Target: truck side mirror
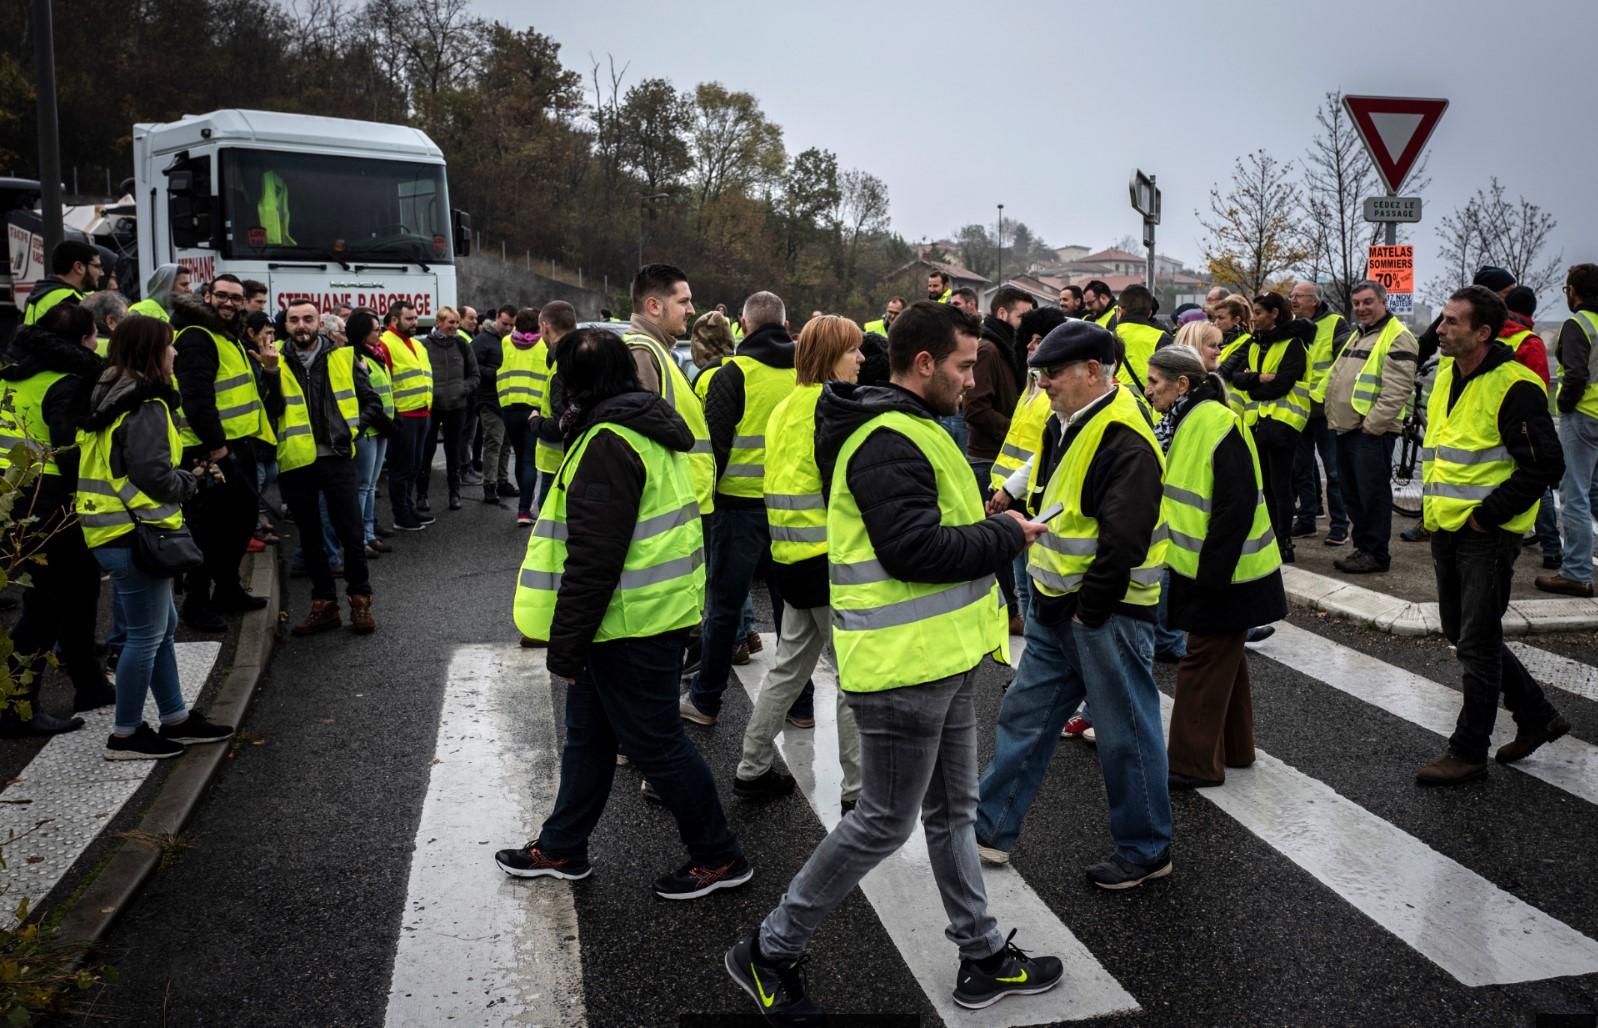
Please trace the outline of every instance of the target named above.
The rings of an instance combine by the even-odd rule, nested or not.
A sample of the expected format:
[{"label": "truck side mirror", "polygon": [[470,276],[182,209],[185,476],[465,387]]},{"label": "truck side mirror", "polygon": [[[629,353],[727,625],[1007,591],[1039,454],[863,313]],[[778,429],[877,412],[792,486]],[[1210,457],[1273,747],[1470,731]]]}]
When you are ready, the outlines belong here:
[{"label": "truck side mirror", "polygon": [[181,248],[214,247],[218,204],[211,190],[209,156],[190,158],[186,152],[178,155],[166,169],[168,201],[168,216],[173,245]]},{"label": "truck side mirror", "polygon": [[469,214],[461,209],[456,208],[451,210],[453,229],[454,254],[459,257],[470,256],[472,249],[472,241],[471,218]]}]

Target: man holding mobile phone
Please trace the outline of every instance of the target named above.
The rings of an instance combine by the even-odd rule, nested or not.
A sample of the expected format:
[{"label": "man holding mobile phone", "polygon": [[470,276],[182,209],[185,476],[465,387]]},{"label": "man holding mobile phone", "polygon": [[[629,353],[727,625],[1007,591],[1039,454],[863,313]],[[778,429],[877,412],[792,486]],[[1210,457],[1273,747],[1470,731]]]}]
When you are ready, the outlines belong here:
[{"label": "man holding mobile phone", "polygon": [[1070,320],[1051,331],[1029,359],[1055,412],[1036,457],[1042,492],[1038,505],[1050,528],[1027,557],[1033,595],[1025,626],[1026,650],[999,710],[995,756],[981,778],[976,830],[981,858],[991,864],[1007,864],[1066,721],[1086,697],[1092,710],[1116,850],[1108,859],[1085,870],[1090,881],[1104,889],[1123,889],[1169,874],[1172,824],[1159,696],[1152,673],[1153,636],[1167,533],[1161,513],[1163,457],[1150,425],[1130,393],[1115,384],[1116,336],[1088,320]]}]

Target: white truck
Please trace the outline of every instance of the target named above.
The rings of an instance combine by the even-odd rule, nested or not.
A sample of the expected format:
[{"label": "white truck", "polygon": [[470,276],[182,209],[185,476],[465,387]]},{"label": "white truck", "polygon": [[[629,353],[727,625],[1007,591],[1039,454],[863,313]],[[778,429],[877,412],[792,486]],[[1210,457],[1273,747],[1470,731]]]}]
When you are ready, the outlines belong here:
[{"label": "white truck", "polygon": [[450,208],[443,154],[423,131],[402,126],[323,117],[247,110],[219,110],[166,123],[133,126],[134,193],[140,277],[162,263],[188,266],[198,283],[226,273],[268,285],[268,311],[308,298],[326,312],[342,304],[382,310],[399,299],[414,304],[421,321],[430,323],[439,308],[457,304],[455,259],[470,252],[470,218]]}]

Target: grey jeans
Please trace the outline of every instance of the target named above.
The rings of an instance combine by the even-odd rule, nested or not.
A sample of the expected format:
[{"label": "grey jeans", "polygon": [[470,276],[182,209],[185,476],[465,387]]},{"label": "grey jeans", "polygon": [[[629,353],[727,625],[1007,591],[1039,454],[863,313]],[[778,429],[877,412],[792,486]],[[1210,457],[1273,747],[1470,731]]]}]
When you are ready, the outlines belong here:
[{"label": "grey jeans", "polygon": [[[786,605],[772,667],[762,683],[742,740],[742,758],[735,775],[746,782],[762,776],[772,765],[775,754],[774,738],[783,728],[787,713],[811,676],[830,637],[831,608],[825,605],[804,610]],[[860,739],[854,714],[842,689],[837,690],[837,728],[839,760],[842,769],[841,800],[856,800],[861,790]]]},{"label": "grey jeans", "polygon": [[988,909],[974,832],[978,774],[973,670],[923,685],[848,695],[861,736],[864,787],[855,810],[843,817],[812,854],[760,928],[761,953],[780,960],[798,958],[821,923],[873,868],[897,851],[914,830],[918,810],[923,823],[930,862],[950,924],[945,933],[964,958],[981,959],[998,952],[1005,941]]},{"label": "grey jeans", "polygon": [[484,487],[494,486],[508,481],[508,470],[511,448],[507,442],[505,424],[497,407],[479,403],[477,411],[483,433],[482,463]]}]

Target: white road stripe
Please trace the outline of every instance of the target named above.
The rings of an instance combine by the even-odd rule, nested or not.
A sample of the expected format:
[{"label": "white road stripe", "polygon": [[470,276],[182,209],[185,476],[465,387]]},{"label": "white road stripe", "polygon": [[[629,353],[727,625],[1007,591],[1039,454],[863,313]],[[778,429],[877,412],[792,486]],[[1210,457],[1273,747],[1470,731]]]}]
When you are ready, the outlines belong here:
[{"label": "white road stripe", "polygon": [[1521,642],[1509,641],[1507,645],[1537,682],[1590,700],[1598,701],[1598,668]]},{"label": "white road stripe", "polygon": [[[1462,705],[1462,694],[1439,683],[1283,621],[1269,640],[1250,645],[1255,651],[1378,708],[1446,738],[1452,734]],[[1569,735],[1510,766],[1591,803],[1598,804],[1598,747]],[[1500,710],[1493,735],[1494,747],[1512,740],[1516,730],[1509,713]],[[1418,754],[1417,767],[1436,754]]]},{"label": "white road stripe", "polygon": [[[4,869],[0,869],[0,891],[6,895],[6,924],[18,900],[26,896],[33,905],[49,893],[149,776],[156,761],[105,761],[104,751],[114,718],[112,706],[83,713],[84,728],[52,737],[0,795],[0,839],[20,838],[6,846]],[[218,641],[176,643],[175,647],[180,688],[186,702],[193,705],[208,677],[222,647]],[[153,697],[147,697],[144,717],[153,726],[159,726],[159,715]]]},{"label": "white road stripe", "polygon": [[482,1025],[536,1025],[573,1028],[586,1024],[577,919],[570,883],[553,879],[508,879],[493,863],[494,850],[524,842],[552,807],[559,777],[559,752],[549,679],[540,654],[505,645],[458,646],[451,659],[434,759],[412,858],[403,924],[393,968],[386,1022],[389,1026]]},{"label": "white road stripe", "polygon": [[[1053,991],[1035,996],[1013,996],[986,1010],[972,1011],[956,1005],[951,997],[959,957],[943,934],[947,923],[931,871],[923,830],[919,826],[901,850],[865,877],[860,887],[945,1025],[983,1028],[1054,1023],[1140,1010],[1137,1003],[1014,869],[983,869],[990,909],[1004,930],[1018,929],[1017,942],[1031,952],[1058,956],[1064,963],[1066,977]],[[835,671],[824,662],[814,671],[816,727],[808,730],[786,730],[778,737],[782,755],[798,786],[829,832],[840,820],[841,770],[837,751]],[[734,668],[752,701],[776,651],[776,636],[765,633],[763,649],[745,667]]]},{"label": "white road stripe", "polygon": [[[1225,785],[1197,792],[1367,916],[1467,986],[1497,985],[1598,972],[1598,943],[1512,895],[1325,785],[1258,749],[1252,768],[1228,770]],[[1162,713],[1168,729],[1172,700],[1161,694]]]}]

